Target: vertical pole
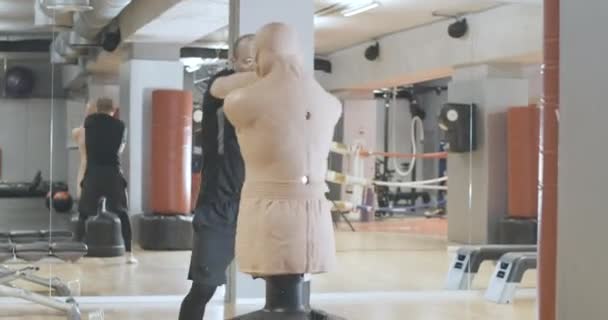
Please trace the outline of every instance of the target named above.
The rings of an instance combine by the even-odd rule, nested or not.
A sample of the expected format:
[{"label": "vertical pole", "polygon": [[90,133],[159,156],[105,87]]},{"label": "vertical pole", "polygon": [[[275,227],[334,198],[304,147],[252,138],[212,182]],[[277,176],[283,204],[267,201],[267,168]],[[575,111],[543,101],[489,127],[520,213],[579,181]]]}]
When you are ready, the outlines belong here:
[{"label": "vertical pole", "polygon": [[556,281],[557,231],[557,187],[558,183],[557,170],[558,142],[559,69],[559,50],[560,0],[544,0],[544,51],[543,74],[543,95],[541,102],[539,164],[539,214],[540,226],[539,257],[539,279],[538,290],[539,320],[556,320]]}]

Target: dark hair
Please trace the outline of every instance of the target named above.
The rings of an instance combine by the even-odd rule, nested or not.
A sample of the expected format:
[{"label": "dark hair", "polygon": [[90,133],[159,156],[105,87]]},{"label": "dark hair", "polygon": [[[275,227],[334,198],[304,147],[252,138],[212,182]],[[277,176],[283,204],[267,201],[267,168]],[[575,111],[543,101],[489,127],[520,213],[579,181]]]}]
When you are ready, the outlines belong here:
[{"label": "dark hair", "polygon": [[115,108],[112,99],[108,98],[99,98],[96,102],[96,108],[98,112],[101,112],[106,113],[114,111]]},{"label": "dark hair", "polygon": [[253,34],[247,34],[240,36],[234,43],[232,53],[233,58],[237,58],[237,55],[238,49],[242,41],[250,41],[254,39],[255,35]]}]

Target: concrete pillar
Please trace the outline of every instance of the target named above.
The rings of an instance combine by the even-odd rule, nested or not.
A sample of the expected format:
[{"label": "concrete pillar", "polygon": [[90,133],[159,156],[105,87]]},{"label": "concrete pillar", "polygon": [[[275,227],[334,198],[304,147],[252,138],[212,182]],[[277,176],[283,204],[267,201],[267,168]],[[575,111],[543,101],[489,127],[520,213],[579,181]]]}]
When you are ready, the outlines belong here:
[{"label": "concrete pillar", "polygon": [[255,33],[259,28],[268,23],[273,22],[281,22],[286,23],[295,28],[299,36],[306,64],[312,71],[314,60],[314,5],[313,0],[285,1],[283,0],[258,0],[254,1],[246,0],[230,0],[230,39],[232,44],[240,35],[251,33]]},{"label": "concrete pillar", "polygon": [[606,274],[608,267],[608,258],[605,254],[605,245],[608,240],[605,192],[606,188],[608,155],[606,148],[606,119],[608,115],[605,80],[608,73],[606,58],[608,54],[608,43],[601,40],[608,24],[604,13],[608,11],[608,2],[601,0],[587,0],[583,5],[577,0],[560,0],[560,84],[558,176],[559,182],[558,193],[557,272],[557,320],[584,319],[606,319],[605,291],[608,285]]},{"label": "concrete pillar", "polygon": [[506,117],[508,107],[529,105],[529,81],[522,76],[521,68],[515,66],[481,65],[457,69],[448,90],[448,102],[469,104],[474,103],[478,105],[477,128],[478,149],[474,152],[460,154],[450,153],[448,159],[448,240],[455,243],[476,244],[495,243],[498,239],[498,223],[507,212]]},{"label": "concrete pillar", "polygon": [[[288,24],[297,31],[306,62],[312,73],[314,58],[314,5],[313,0],[288,1],[282,0],[230,0],[230,23],[229,42],[233,43],[241,35],[255,32],[265,24],[273,22],[283,22]],[[262,279],[252,280],[250,276],[237,272],[237,267],[233,264],[228,271],[229,276],[226,295],[226,301],[233,304],[236,298],[259,298],[264,297],[264,283]]]},{"label": "concrete pillar", "polygon": [[120,97],[119,94],[120,90],[119,83],[119,76],[113,76],[93,75],[95,76],[90,76],[87,82],[88,84],[88,97],[89,101],[93,101],[99,98],[105,97],[112,99],[117,106],[120,107],[119,101]]},{"label": "concrete pillar", "polygon": [[127,126],[128,132],[127,146],[123,158],[123,168],[129,184],[129,208],[132,213],[145,213],[148,205],[149,167],[151,107],[151,94],[154,89],[182,89],[184,79],[183,72],[183,66],[179,60],[179,47],[165,44],[132,44],[126,57],[120,67],[120,116]]}]

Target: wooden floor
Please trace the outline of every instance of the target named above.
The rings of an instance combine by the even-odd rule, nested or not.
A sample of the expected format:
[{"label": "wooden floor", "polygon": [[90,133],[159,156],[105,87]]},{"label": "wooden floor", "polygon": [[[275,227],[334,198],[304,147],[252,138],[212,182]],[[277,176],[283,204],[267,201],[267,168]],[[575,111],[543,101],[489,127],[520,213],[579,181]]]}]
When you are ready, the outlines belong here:
[{"label": "wooden floor", "polygon": [[[386,320],[416,319],[425,320],[482,320],[497,319],[530,320],[535,319],[535,302],[533,289],[524,289],[513,305],[501,306],[487,302],[481,296],[493,269],[493,264],[483,265],[473,290],[468,292],[448,292],[442,290],[447,268],[450,260],[450,247],[443,236],[426,231],[420,232],[350,232],[341,224],[337,234],[338,268],[330,273],[313,277],[313,301],[316,306],[351,320],[381,319]],[[189,252],[137,252],[141,264],[134,266],[125,265],[123,259],[84,259],[76,264],[41,264],[41,275],[59,276],[65,280],[80,280],[81,295],[88,297],[113,297],[103,304],[83,304],[84,311],[102,308],[106,319],[176,319],[179,306],[179,297],[187,292],[190,283],[185,279],[189,260]],[[0,300],[0,319],[66,319],[51,311],[25,304],[12,304]],[[219,300],[211,303],[205,320],[217,320],[260,308],[262,301],[254,300],[243,301],[236,307],[224,307]],[[117,303],[110,300],[118,296],[162,296],[168,296],[165,301],[129,303]],[[534,288],[536,273],[530,272],[524,280],[523,288]],[[403,221],[409,224],[413,221]]]}]

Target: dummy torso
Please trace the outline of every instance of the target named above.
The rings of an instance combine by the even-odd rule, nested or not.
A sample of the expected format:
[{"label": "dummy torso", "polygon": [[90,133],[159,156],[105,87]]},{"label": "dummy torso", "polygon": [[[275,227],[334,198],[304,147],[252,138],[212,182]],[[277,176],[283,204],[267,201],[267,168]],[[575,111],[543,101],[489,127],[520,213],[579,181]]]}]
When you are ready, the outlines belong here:
[{"label": "dummy torso", "polygon": [[335,262],[335,246],[330,212],[331,204],[324,198],[327,187],[324,181],[327,168],[327,160],[335,126],[341,114],[340,103],[323,89],[308,72],[303,72],[297,61],[286,56],[273,61],[272,70],[250,86],[231,93],[224,102],[226,115],[236,128],[241,151],[245,161],[246,175],[242,195],[237,231],[236,257],[241,271],[257,275],[316,273],[328,271]]}]

